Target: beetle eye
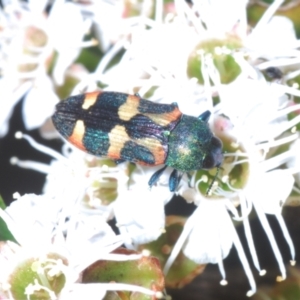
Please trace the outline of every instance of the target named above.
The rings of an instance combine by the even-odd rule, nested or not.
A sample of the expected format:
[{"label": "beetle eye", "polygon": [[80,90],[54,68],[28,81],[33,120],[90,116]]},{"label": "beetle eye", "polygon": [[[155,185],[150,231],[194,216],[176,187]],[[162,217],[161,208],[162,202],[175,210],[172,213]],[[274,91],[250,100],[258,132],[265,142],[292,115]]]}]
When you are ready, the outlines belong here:
[{"label": "beetle eye", "polygon": [[216,137],[212,137],[209,150],[203,159],[202,166],[202,168],[206,169],[210,169],[221,165],[223,160],[222,146],[222,142],[217,138]]},{"label": "beetle eye", "polygon": [[221,140],[215,137],[212,137],[211,143],[216,149],[218,148],[222,148],[223,145],[221,141],[219,141]]},{"label": "beetle eye", "polygon": [[206,169],[210,169],[214,167],[215,167],[215,161],[213,155],[208,154],[208,156],[207,154],[203,160],[203,168]]}]

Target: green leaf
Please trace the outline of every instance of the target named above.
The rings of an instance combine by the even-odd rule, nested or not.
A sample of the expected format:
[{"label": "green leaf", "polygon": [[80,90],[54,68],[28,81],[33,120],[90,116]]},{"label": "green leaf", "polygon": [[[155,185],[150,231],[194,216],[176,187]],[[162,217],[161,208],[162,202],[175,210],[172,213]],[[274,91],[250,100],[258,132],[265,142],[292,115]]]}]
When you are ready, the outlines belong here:
[{"label": "green leaf", "polygon": [[[9,240],[15,242],[17,242],[13,235],[12,234],[9,230],[6,224],[2,218],[0,216],[0,241],[5,241]],[[4,210],[6,207],[6,206],[2,197],[0,195],[0,209]]]},{"label": "green leaf", "polygon": [[2,197],[1,196],[0,194],[0,208],[4,210],[6,207],[6,205]]}]

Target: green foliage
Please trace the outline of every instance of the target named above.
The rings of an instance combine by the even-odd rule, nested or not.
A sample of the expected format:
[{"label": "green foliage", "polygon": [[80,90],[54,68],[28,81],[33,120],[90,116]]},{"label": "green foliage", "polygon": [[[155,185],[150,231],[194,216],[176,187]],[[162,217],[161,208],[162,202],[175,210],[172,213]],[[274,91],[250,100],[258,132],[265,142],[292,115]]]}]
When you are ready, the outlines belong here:
[{"label": "green foliage", "polygon": [[[17,242],[16,240],[8,228],[6,224],[2,218],[0,216],[0,241],[10,241]],[[4,210],[6,207],[5,203],[2,197],[0,195],[0,209]]]}]

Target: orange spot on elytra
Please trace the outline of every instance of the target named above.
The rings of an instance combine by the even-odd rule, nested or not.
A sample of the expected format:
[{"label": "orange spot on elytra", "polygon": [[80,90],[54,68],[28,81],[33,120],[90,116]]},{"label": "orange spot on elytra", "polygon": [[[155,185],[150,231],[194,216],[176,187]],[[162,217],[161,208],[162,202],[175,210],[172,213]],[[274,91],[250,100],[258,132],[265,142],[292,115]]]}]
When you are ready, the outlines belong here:
[{"label": "orange spot on elytra", "polygon": [[153,114],[145,113],[144,115],[150,118],[152,121],[161,126],[166,126],[170,124],[171,122],[179,120],[182,114],[178,107],[175,107],[173,111],[167,113],[159,114]]},{"label": "orange spot on elytra", "polygon": [[126,132],[125,127],[120,125],[116,125],[110,132],[108,135],[109,137],[110,146],[107,154],[110,158],[115,159],[120,159],[121,155],[121,151],[124,146],[125,143],[130,140],[129,136]]},{"label": "orange spot on elytra", "polygon": [[84,151],[86,151],[86,149],[82,142],[85,132],[85,126],[83,121],[82,120],[78,120],[76,123],[71,136],[67,140],[78,148]]},{"label": "orange spot on elytra", "polygon": [[[141,139],[137,139],[136,142],[138,145],[143,146],[148,149],[152,153],[154,157],[155,163],[150,165],[157,165],[164,164],[166,157],[166,151],[161,143],[158,139],[154,138],[143,138]],[[140,162],[137,162],[142,165],[148,165],[147,163],[138,161]]]},{"label": "orange spot on elytra", "polygon": [[82,107],[83,109],[87,109],[94,105],[97,100],[97,97],[103,92],[101,91],[97,91],[95,92],[90,92],[85,94],[84,102],[83,103]]}]

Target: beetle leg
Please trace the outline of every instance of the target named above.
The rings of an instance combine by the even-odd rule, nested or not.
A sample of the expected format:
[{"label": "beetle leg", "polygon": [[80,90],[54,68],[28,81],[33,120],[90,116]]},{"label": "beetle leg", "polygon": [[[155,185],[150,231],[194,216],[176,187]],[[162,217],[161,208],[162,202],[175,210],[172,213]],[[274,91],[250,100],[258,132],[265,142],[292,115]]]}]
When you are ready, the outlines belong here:
[{"label": "beetle leg", "polygon": [[187,174],[188,180],[188,184],[189,188],[192,188],[191,182],[192,180],[192,176],[189,172],[185,173]]},{"label": "beetle leg", "polygon": [[155,172],[151,177],[148,183],[148,184],[150,188],[157,182],[159,178],[165,170],[167,167],[168,166],[164,166],[164,167]]},{"label": "beetle leg", "polygon": [[183,174],[179,174],[179,172],[175,169],[174,169],[171,174],[169,180],[169,188],[171,192],[175,192],[181,180]]}]

